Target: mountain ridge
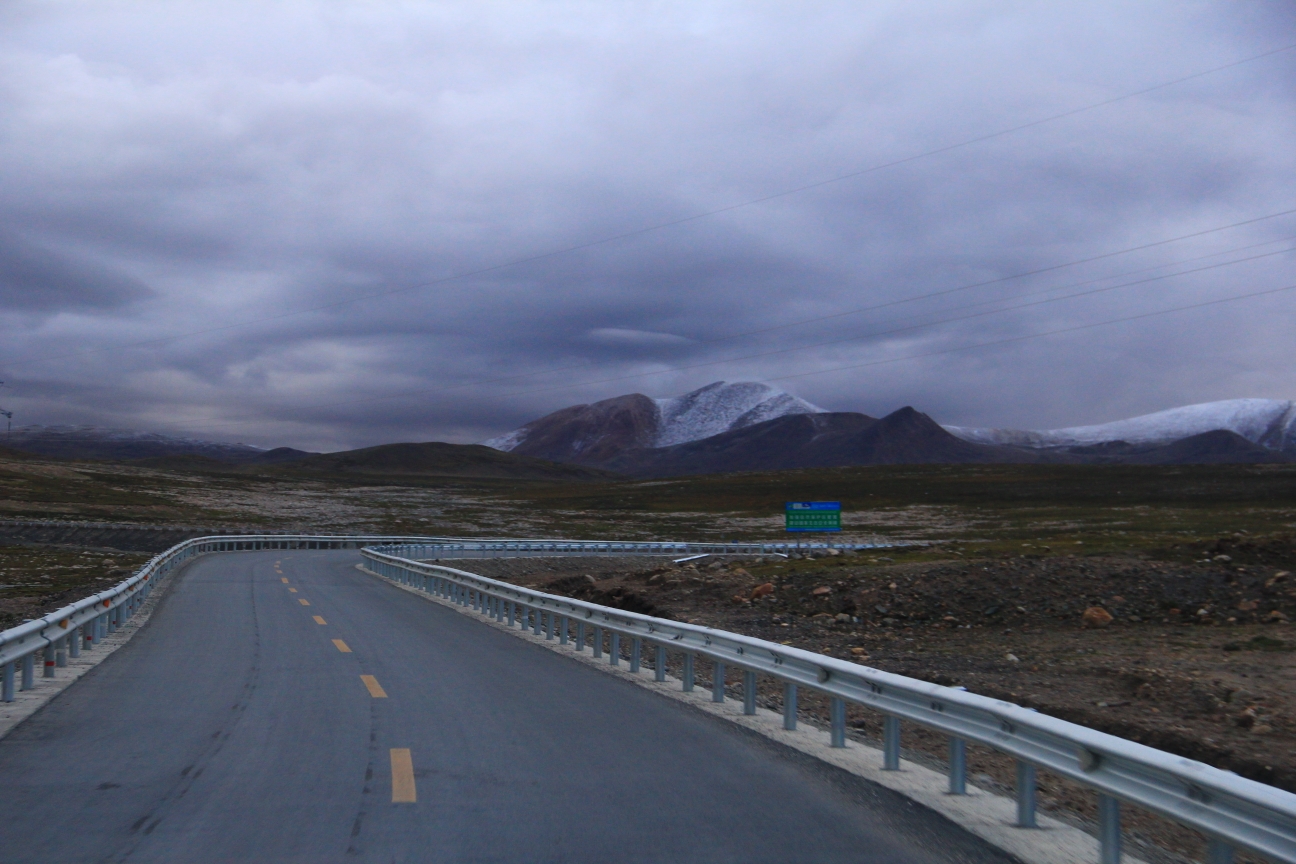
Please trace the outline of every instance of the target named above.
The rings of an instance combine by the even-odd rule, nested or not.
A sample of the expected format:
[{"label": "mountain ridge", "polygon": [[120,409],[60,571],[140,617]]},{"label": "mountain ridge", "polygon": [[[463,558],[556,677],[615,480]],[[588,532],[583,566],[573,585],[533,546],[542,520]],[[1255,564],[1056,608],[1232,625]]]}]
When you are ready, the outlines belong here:
[{"label": "mountain ridge", "polygon": [[592,464],[614,457],[614,453],[632,449],[667,447],[703,439],[784,416],[824,413],[823,409],[771,386],[754,382],[730,382],[718,381],[677,397],[655,399],[636,393],[560,409],[502,435],[482,442],[486,447],[536,458]]},{"label": "mountain ridge", "polygon": [[1164,444],[1216,430],[1230,431],[1252,443],[1291,455],[1296,455],[1296,402],[1289,400],[1255,399],[1234,399],[1187,405],[1106,423],[1049,430],[1024,430],[1007,428],[944,426],[950,433],[970,443],[1001,445],[1033,449],[1091,446],[1113,441],[1124,441],[1131,444]]}]

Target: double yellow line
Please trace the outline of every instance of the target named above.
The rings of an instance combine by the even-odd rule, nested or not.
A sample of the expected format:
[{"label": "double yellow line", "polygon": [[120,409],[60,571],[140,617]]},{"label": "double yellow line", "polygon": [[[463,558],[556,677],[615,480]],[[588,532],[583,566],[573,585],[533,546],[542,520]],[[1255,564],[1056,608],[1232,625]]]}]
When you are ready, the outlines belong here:
[{"label": "double yellow line", "polygon": [[[411,750],[407,748],[391,748],[389,752],[392,788],[391,799],[393,803],[417,803],[417,794]],[[388,695],[373,675],[363,674],[359,677],[372,698],[388,698]],[[343,639],[334,638],[330,640],[340,653],[354,653]],[[274,565],[276,574],[280,575],[282,584],[289,585],[289,579],[282,575],[281,562],[277,560]],[[316,625],[327,626],[326,620],[321,615],[312,615]],[[298,602],[303,606],[310,606],[309,600],[298,598]],[[288,591],[295,594],[297,589],[289,586]]]}]

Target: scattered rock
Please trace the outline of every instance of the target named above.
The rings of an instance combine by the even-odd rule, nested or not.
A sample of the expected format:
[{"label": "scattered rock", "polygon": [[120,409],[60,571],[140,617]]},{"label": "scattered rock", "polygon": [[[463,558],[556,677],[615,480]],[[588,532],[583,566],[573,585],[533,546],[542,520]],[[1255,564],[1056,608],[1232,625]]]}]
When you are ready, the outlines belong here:
[{"label": "scattered rock", "polygon": [[1240,611],[1255,611],[1258,607],[1258,601],[1254,600],[1243,600],[1238,603],[1237,608]]},{"label": "scattered rock", "polygon": [[1092,606],[1085,609],[1082,615],[1082,626],[1092,629],[1099,629],[1107,626],[1113,621],[1113,617],[1105,608],[1098,606]]},{"label": "scattered rock", "polygon": [[1273,610],[1266,616],[1265,621],[1269,623],[1285,623],[1289,621],[1288,616],[1278,610]]},{"label": "scattered rock", "polygon": [[751,594],[751,599],[755,600],[765,596],[773,594],[775,590],[774,586],[771,582],[766,582],[753,588]]},{"label": "scattered rock", "polygon": [[835,616],[835,620],[840,623],[850,623],[852,616],[846,613],[840,613]]},{"label": "scattered rock", "polygon": [[829,586],[818,586],[811,591],[812,596],[824,596],[830,594],[832,590]]},{"label": "scattered rock", "polygon": [[596,580],[592,575],[586,574],[583,578],[587,583],[591,585],[596,584]]},{"label": "scattered rock", "polygon": [[1005,655],[1005,659],[1010,662],[1015,663],[1020,662],[1020,660],[1017,656],[1012,653],[1008,653]]},{"label": "scattered rock", "polygon": [[850,650],[852,656],[858,659],[869,659],[869,654],[863,647],[855,647]]}]

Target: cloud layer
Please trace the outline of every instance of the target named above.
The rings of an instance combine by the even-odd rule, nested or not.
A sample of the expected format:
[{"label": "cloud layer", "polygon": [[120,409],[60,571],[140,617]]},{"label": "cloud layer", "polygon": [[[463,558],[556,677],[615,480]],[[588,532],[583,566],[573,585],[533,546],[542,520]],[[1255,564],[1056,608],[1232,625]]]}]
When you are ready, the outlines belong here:
[{"label": "cloud layer", "polygon": [[[1288,51],[1011,134],[734,209],[725,209],[1007,129],[1281,47],[1296,21],[1284,4],[871,4],[428,4],[31,2],[0,9],[0,226],[0,402],[22,422],[95,423],[330,450],[395,440],[478,441],[561,406],[633,391],[669,396],[715,380],[771,380],[824,407],[880,414],[910,403],[950,424],[1052,427],[1097,422],[1198,400],[1296,395],[1289,351],[1296,292],[1039,338],[1022,337],[1296,283],[1294,243],[1296,214],[1021,279],[996,279],[1296,208],[1296,51]],[[1021,304],[1231,261],[1230,265],[1042,305]]]}]

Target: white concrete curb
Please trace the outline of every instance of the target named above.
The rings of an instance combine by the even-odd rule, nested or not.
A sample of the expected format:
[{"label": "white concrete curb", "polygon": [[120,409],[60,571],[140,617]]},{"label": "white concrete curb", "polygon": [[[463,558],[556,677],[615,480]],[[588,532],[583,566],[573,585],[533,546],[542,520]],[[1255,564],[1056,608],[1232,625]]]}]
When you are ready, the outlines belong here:
[{"label": "white concrete curb", "polygon": [[[626,666],[611,666],[606,659],[595,660],[590,651],[576,652],[572,648],[494,620],[465,607],[382,576],[357,563],[357,569],[425,599],[446,606],[481,622],[653,691],[661,695],[749,729],[828,764],[899,793],[923,805],[1006,853],[1031,864],[1094,864],[1101,859],[1098,839],[1078,829],[1042,814],[1037,816],[1039,829],[1015,828],[1016,802],[1012,799],[969,786],[967,795],[949,795],[947,775],[903,759],[900,771],[882,771],[882,750],[851,740],[846,748],[831,748],[829,734],[801,721],[792,733],[783,729],[781,714],[758,707],[756,715],[743,715],[740,701],[712,702],[709,688],[699,688],[688,694],[680,689],[680,681],[668,675],[666,682],[655,682],[652,669],[630,674]],[[1122,860],[1134,864],[1143,864],[1141,860],[1125,854]]]}]

